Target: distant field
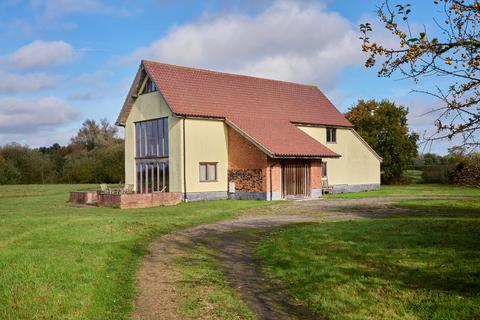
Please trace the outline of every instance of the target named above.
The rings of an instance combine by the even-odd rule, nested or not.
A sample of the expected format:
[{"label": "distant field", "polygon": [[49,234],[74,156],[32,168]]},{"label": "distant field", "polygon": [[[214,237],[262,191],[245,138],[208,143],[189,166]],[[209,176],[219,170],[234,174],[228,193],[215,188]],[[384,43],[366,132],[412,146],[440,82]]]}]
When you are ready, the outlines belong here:
[{"label": "distant field", "polygon": [[405,170],[404,174],[408,181],[408,182],[414,184],[423,182],[422,181],[422,175],[423,171],[419,170]]},{"label": "distant field", "polygon": [[219,201],[188,203],[172,207],[126,210],[107,208],[76,208],[67,203],[69,190],[95,190],[96,185],[24,185],[18,186],[0,186],[0,319],[126,319],[130,311],[135,291],[134,280],[138,264],[151,240],[172,230],[192,225],[232,218],[243,209],[266,205],[263,201]]},{"label": "distant field", "polygon": [[[404,200],[394,205],[406,209],[396,218],[329,221],[287,227],[273,233],[261,242],[257,250],[269,275],[283,282],[288,287],[290,294],[326,319],[480,319],[480,190],[445,188],[440,187],[432,194],[466,195],[476,196],[465,200]],[[426,195],[427,191],[408,186],[406,192],[396,187],[381,191],[385,195],[410,195],[413,191]]]},{"label": "distant field", "polygon": [[408,185],[381,185],[380,189],[375,191],[351,193],[326,195],[327,198],[352,198],[350,199],[359,198],[371,197],[406,196],[455,196],[476,197],[480,197],[480,188],[473,188],[450,185],[434,184],[410,184]]}]

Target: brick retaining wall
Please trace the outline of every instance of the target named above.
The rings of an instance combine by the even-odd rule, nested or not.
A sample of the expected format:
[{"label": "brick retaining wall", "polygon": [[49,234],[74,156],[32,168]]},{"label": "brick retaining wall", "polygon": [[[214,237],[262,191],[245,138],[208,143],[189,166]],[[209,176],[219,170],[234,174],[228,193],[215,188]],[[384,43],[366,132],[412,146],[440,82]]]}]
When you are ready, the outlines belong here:
[{"label": "brick retaining wall", "polygon": [[122,208],[144,208],[169,205],[174,205],[180,203],[182,199],[182,193],[166,192],[159,192],[147,194],[124,194],[120,195],[104,194],[97,194],[97,192],[71,192],[69,201],[73,203],[92,204],[96,204],[100,206],[112,206]]},{"label": "brick retaining wall", "polygon": [[155,192],[157,193],[145,194],[125,194],[120,196],[121,200],[120,204],[120,208],[143,208],[159,206],[174,205],[180,203],[182,200],[182,194],[178,192]]},{"label": "brick retaining wall", "polygon": [[93,204],[97,203],[98,199],[96,190],[92,192],[70,192],[69,201],[70,202],[74,203],[87,204]]}]

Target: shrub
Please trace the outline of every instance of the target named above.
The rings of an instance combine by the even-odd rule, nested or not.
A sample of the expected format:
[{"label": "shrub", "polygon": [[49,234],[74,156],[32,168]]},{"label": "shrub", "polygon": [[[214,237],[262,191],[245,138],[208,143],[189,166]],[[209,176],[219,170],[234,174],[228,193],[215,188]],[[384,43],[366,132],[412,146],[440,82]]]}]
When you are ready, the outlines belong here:
[{"label": "shrub", "polygon": [[452,173],[455,171],[456,165],[454,164],[440,164],[436,165],[426,166],[422,174],[422,183],[437,183],[446,184],[450,182]]},{"label": "shrub", "polygon": [[480,154],[476,153],[468,156],[465,156],[456,167],[454,171],[451,176],[451,181],[456,184],[468,186],[475,186],[480,187]]}]

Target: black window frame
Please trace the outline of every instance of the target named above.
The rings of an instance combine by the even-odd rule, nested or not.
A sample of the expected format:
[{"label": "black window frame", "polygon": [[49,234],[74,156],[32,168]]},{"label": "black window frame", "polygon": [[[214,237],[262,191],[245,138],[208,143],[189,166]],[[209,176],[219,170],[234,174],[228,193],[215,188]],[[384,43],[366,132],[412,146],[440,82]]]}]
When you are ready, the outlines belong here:
[{"label": "black window frame", "polygon": [[328,171],[327,162],[322,162],[322,178],[326,178],[328,174]]},{"label": "black window frame", "polygon": [[141,94],[147,94],[149,93],[158,91],[158,89],[155,84],[151,78],[147,76],[147,79],[144,86],[142,91]]},{"label": "black window frame", "polygon": [[164,191],[168,193],[169,187],[169,175],[168,124],[168,117],[163,117],[134,122],[135,130],[135,165],[137,186],[136,193],[147,193]]},{"label": "black window frame", "polygon": [[329,143],[337,143],[337,137],[336,133],[338,128],[328,127],[326,129],[326,142]]}]

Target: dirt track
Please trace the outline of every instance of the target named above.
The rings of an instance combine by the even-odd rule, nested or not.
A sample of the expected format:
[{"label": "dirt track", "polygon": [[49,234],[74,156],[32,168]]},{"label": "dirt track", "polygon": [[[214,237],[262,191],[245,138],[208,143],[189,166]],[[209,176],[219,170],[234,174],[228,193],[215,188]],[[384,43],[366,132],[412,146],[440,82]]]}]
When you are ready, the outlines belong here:
[{"label": "dirt track", "polygon": [[[142,264],[137,277],[139,292],[135,302],[133,319],[182,319],[177,310],[179,301],[183,298],[178,288],[180,276],[174,268],[174,260],[197,242],[207,238],[211,240],[208,244],[218,252],[219,266],[230,284],[255,314],[261,319],[322,319],[318,315],[314,315],[302,305],[292,301],[280,283],[266,282],[253,251],[257,243],[270,228],[292,224],[319,221],[326,219],[351,219],[381,217],[402,212],[401,210],[388,208],[388,204],[394,200],[411,199],[428,199],[425,197],[398,197],[394,198],[375,198],[344,200],[315,200],[301,201],[260,209],[261,216],[251,215],[235,220],[203,225],[171,233],[161,237],[152,244]],[[241,230],[257,230],[253,233],[240,233]],[[312,215],[312,213],[335,211],[331,213]],[[444,197],[428,197],[429,199],[446,198]],[[288,214],[296,211],[300,214]]]}]

